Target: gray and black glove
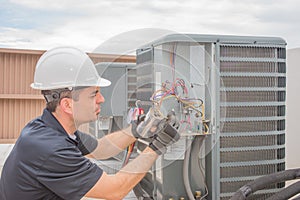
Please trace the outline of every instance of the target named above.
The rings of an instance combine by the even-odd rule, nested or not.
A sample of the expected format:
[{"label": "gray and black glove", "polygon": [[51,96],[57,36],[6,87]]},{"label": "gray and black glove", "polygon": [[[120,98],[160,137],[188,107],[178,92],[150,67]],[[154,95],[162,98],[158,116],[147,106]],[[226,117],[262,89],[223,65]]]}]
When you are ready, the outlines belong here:
[{"label": "gray and black glove", "polygon": [[180,139],[180,134],[179,136],[178,129],[179,125],[176,119],[175,114],[176,113],[172,112],[168,114],[167,121],[166,119],[162,120],[160,124],[158,125],[162,127],[162,129],[160,131],[160,132],[153,136],[153,139],[151,143],[150,141],[149,147],[153,150],[159,155],[164,154],[166,151],[168,146],[176,142]]},{"label": "gray and black glove", "polygon": [[131,126],[131,131],[134,137],[137,139],[141,138],[140,134],[137,132],[137,127],[140,123],[144,121],[146,116],[147,115],[144,114],[140,115],[136,118],[138,119],[131,122],[132,128]]},{"label": "gray and black glove", "polygon": [[146,115],[139,115],[137,119],[137,120],[132,122],[132,134],[138,139],[146,139],[151,138],[155,135],[159,133],[164,127],[165,123],[161,123],[163,119],[164,120],[167,120],[161,115],[160,111],[154,108],[150,108]]}]

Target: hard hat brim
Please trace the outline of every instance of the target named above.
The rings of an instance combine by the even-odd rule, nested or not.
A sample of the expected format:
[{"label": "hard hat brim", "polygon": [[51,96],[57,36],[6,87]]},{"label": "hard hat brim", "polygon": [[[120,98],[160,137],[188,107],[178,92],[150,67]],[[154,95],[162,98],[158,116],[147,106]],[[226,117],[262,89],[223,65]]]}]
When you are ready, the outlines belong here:
[{"label": "hard hat brim", "polygon": [[108,80],[103,78],[99,78],[99,85],[98,86],[102,87],[106,87],[110,85],[111,85],[111,81]]},{"label": "hard hat brim", "polygon": [[53,85],[46,87],[41,84],[40,85],[35,83],[30,84],[31,88],[41,90],[50,90],[55,89],[66,88],[71,87],[71,88],[80,86],[84,86],[88,87],[91,86],[91,87],[93,86],[106,87],[110,85],[111,85],[111,81],[108,80],[103,78],[99,78],[97,82],[98,83],[90,84],[83,84],[75,85],[77,84],[73,85],[72,84],[70,85],[58,85],[60,86]]}]

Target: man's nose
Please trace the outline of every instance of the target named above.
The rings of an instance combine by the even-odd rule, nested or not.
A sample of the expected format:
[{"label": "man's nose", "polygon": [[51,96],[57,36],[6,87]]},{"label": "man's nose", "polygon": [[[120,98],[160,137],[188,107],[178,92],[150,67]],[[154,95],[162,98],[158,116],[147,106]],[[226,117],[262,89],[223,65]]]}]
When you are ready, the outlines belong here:
[{"label": "man's nose", "polygon": [[105,102],[105,99],[101,93],[99,93],[101,92],[97,93],[97,103],[101,103]]}]

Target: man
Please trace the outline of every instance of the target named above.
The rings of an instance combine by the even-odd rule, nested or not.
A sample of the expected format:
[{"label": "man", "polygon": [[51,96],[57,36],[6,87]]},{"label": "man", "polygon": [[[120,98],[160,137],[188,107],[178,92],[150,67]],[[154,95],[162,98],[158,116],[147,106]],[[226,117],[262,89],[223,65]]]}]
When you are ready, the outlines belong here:
[{"label": "man", "polygon": [[136,125],[108,135],[98,141],[94,138],[77,130],[80,125],[88,122],[97,120],[104,99],[100,91],[101,87],[109,86],[111,82],[99,76],[91,59],[83,52],[77,49],[69,47],[63,47],[50,50],[43,54],[37,63],[32,88],[41,90],[47,102],[47,106],[42,115],[28,123],[22,131],[4,165],[0,182],[0,194],[1,200],[11,200],[20,199],[24,200],[45,199],[80,199],[84,196],[89,197],[115,200],[124,198],[130,191],[143,177],[150,168],[159,155],[165,152],[167,146],[179,139],[178,132],[167,122],[162,120],[163,128],[157,134],[143,152],[114,175],[109,175],[84,156],[89,155],[98,159],[104,159],[115,155],[132,143],[139,137],[136,131]]}]

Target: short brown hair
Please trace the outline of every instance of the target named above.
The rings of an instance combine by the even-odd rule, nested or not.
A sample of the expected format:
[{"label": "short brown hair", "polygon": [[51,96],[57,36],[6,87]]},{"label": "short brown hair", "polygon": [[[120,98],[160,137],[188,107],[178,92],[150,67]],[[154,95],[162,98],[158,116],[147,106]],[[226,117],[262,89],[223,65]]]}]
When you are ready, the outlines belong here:
[{"label": "short brown hair", "polygon": [[65,98],[71,98],[76,101],[78,101],[79,97],[79,90],[72,89],[72,90],[65,88],[66,89],[62,89],[44,90],[40,91],[46,100],[46,109],[50,111],[51,112],[55,112],[57,107],[62,99]]}]

